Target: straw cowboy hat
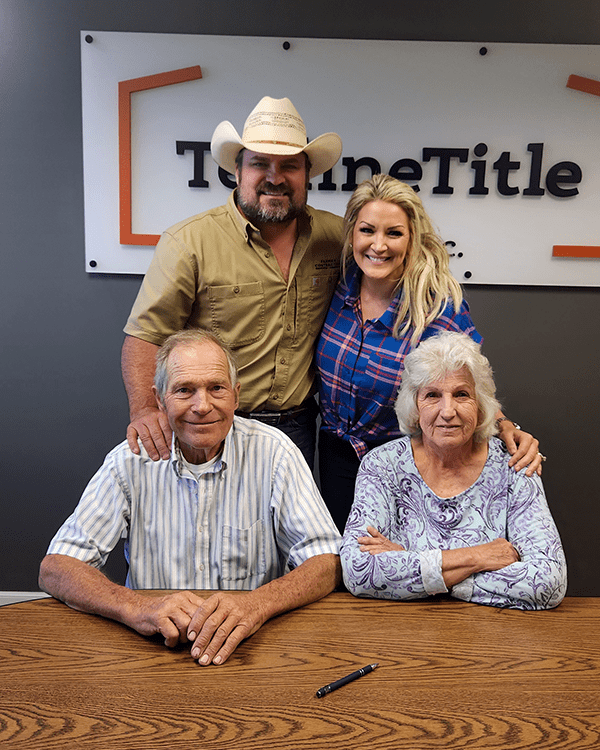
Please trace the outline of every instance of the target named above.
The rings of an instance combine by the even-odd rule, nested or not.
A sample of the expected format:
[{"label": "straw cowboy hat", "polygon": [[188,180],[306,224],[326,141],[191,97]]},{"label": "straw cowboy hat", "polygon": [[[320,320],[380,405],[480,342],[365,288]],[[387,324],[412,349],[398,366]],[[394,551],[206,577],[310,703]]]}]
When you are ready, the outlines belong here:
[{"label": "straw cowboy hat", "polygon": [[217,164],[231,174],[235,174],[235,158],[242,148],[261,153],[281,155],[293,155],[303,152],[307,154],[311,164],[309,177],[312,178],[329,170],[338,160],[342,151],[342,141],[336,133],[326,133],[307,143],[306,129],[303,121],[293,104],[288,98],[276,99],[266,96],[258,103],[246,120],[241,138],[230,121],[222,121],[215,129],[211,143],[212,155]]}]

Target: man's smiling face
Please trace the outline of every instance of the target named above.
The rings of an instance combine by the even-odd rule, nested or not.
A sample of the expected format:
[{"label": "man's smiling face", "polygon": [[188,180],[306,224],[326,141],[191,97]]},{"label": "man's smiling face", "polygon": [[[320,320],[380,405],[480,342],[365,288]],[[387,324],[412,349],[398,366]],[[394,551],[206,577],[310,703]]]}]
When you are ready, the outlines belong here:
[{"label": "man's smiling face", "polygon": [[190,463],[199,464],[210,460],[218,454],[225,438],[232,426],[235,410],[238,405],[239,383],[234,387],[231,382],[229,367],[225,353],[213,342],[208,341],[192,344],[181,344],[175,347],[168,357],[168,380],[164,401],[159,403],[159,407],[167,416],[170,425],[177,438],[183,454]]},{"label": "man's smiling face", "polygon": [[237,188],[237,203],[244,216],[259,227],[266,223],[283,223],[292,221],[305,210],[307,198],[308,174],[308,167],[305,154],[289,155],[278,155],[266,154],[245,150],[242,155],[241,167],[236,170]]}]

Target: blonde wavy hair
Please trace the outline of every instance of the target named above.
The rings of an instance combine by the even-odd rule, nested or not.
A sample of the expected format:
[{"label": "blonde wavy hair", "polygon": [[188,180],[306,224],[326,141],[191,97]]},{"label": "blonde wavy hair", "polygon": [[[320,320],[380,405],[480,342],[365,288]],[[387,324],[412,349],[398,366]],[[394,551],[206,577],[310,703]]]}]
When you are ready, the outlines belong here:
[{"label": "blonde wavy hair", "polygon": [[368,203],[379,200],[397,205],[405,211],[409,220],[410,240],[403,274],[396,291],[401,288],[402,293],[393,330],[394,338],[402,338],[412,327],[411,344],[415,343],[429,324],[439,316],[450,299],[456,311],[460,308],[463,297],[460,285],[450,273],[448,252],[427,214],[419,197],[412,187],[388,175],[378,174],[358,185],[348,202],[344,219],[344,243],[342,253],[342,273],[344,277],[347,269],[353,262],[352,238],[359,212]]}]

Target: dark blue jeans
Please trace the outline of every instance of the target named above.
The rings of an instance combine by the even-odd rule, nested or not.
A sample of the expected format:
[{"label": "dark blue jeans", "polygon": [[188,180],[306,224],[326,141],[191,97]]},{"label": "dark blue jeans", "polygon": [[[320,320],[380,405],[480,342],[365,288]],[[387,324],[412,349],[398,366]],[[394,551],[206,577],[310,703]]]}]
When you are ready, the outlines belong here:
[{"label": "dark blue jeans", "polygon": [[353,502],[356,477],[360,465],[360,461],[354,449],[350,443],[320,429],[319,436],[319,469],[321,493],[337,527],[342,534]]},{"label": "dark blue jeans", "polygon": [[314,469],[314,464],[316,445],[316,429],[317,417],[319,410],[315,400],[311,399],[308,403],[308,407],[304,412],[292,419],[276,426],[289,437],[301,451],[312,473]]},{"label": "dark blue jeans", "polygon": [[[347,519],[351,509],[354,497],[356,478],[361,461],[350,443],[321,429],[319,433],[319,470],[321,494],[339,530],[343,534]],[[384,441],[367,443],[369,450],[388,441]]]}]

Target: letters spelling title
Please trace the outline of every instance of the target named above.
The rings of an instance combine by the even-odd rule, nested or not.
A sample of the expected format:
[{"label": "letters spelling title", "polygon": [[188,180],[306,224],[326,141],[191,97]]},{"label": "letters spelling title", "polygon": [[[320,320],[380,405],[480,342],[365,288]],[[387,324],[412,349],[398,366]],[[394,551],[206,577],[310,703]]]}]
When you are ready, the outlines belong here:
[{"label": "letters spelling title", "polygon": [[[526,150],[530,153],[529,164],[528,185],[521,193],[526,196],[543,196],[546,191],[555,197],[562,198],[573,197],[579,194],[577,186],[582,180],[582,171],[579,165],[571,161],[560,161],[553,165],[543,174],[542,168],[544,143],[529,143]],[[469,161],[469,148],[424,147],[422,151],[422,162],[427,163],[437,159],[437,183],[432,190],[432,194],[454,194],[454,189],[450,183],[452,168]],[[209,183],[204,176],[204,164],[205,154],[210,152],[210,141],[176,141],[176,153],[182,155],[189,151],[193,152],[193,178],[187,182],[190,188],[209,188]],[[499,195],[510,196],[520,193],[520,188],[513,184],[514,173],[521,169],[521,162],[512,159],[510,151],[503,151],[490,167],[496,172],[496,185]],[[473,173],[473,182],[468,195],[489,195],[489,189],[486,183],[486,171],[487,161],[482,159],[488,152],[488,145],[479,142],[473,149],[474,158],[470,162],[469,166]],[[357,186],[357,171],[366,167],[373,174],[382,173],[381,164],[374,158],[365,156],[360,158],[343,157],[341,161],[346,170],[346,179],[339,189],[351,193]],[[423,168],[420,162],[409,158],[402,158],[393,163],[388,172],[391,176],[413,185],[415,191],[419,191],[418,183],[423,177]],[[337,186],[333,181],[333,170],[323,174],[317,187],[318,191],[337,191]],[[235,188],[236,184],[231,175],[219,166],[218,173],[220,182],[227,188]],[[543,178],[545,188],[540,186]]]}]

